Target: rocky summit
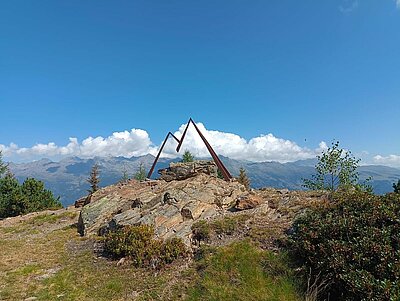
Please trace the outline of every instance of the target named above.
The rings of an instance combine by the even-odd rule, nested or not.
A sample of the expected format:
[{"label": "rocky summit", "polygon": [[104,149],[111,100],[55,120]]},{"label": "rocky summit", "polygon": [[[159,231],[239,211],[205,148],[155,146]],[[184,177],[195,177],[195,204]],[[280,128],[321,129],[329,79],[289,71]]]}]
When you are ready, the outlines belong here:
[{"label": "rocky summit", "polygon": [[130,180],[103,188],[89,197],[78,200],[76,206],[84,205],[79,216],[78,230],[81,235],[102,235],[121,226],[146,224],[152,225],[158,238],[163,239],[174,237],[180,237],[188,247],[192,246],[192,226],[195,221],[217,219],[227,216],[239,214],[243,211],[253,214],[269,214],[271,220],[281,218],[281,213],[275,208],[276,200],[283,202],[297,196],[287,190],[248,190],[236,180],[226,181],[217,177],[216,168],[214,162],[201,162],[179,163],[171,164],[169,169],[159,171],[162,177],[158,180],[142,181]]}]

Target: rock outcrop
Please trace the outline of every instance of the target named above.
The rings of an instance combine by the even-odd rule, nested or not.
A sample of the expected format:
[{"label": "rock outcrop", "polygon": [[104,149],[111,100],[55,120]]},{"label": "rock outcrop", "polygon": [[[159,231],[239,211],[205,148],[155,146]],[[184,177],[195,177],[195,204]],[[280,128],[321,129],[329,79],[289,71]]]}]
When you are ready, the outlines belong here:
[{"label": "rock outcrop", "polygon": [[162,179],[142,182],[131,180],[104,188],[93,194],[89,203],[82,208],[78,223],[78,230],[81,235],[102,235],[121,226],[130,225],[148,224],[154,226],[155,232],[158,238],[165,239],[172,237],[180,237],[189,247],[191,243],[191,227],[195,221],[214,219],[228,215],[238,214],[237,212],[246,210],[249,214],[263,214],[274,215],[277,219],[282,215],[279,208],[290,207],[287,203],[299,204],[297,209],[304,208],[304,203],[309,203],[314,197],[306,197],[306,192],[293,192],[270,189],[247,191],[243,185],[234,180],[228,182],[218,178],[214,174],[215,170],[212,164],[200,162],[171,164],[170,169],[161,171]]}]

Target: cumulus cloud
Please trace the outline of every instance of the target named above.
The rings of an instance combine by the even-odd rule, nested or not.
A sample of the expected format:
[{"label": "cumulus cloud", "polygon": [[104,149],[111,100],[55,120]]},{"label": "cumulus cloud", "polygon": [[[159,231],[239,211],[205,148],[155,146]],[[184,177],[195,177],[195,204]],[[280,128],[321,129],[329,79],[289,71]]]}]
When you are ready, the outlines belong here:
[{"label": "cumulus cloud", "polygon": [[[80,142],[75,138],[70,138],[68,143],[63,146],[59,146],[52,142],[45,144],[37,144],[29,148],[19,147],[14,143],[7,146],[0,144],[0,148],[7,160],[18,162],[23,161],[30,161],[45,158],[57,160],[70,156],[77,156],[83,158],[91,158],[97,156],[120,156],[129,157],[149,154],[156,155],[159,146],[154,145],[146,131],[141,129],[133,129],[129,131],[115,132],[107,137],[89,137]],[[234,159],[251,161],[255,162],[270,161],[288,162],[303,159],[313,158],[328,147],[325,142],[321,142],[317,148],[313,150],[300,146],[292,141],[276,137],[271,133],[258,136],[247,140],[235,134],[206,129],[202,123],[196,124],[218,154]],[[181,154],[175,152],[177,144],[173,138],[168,141],[163,152],[162,156],[171,158],[179,156],[187,149],[197,157],[209,157],[209,154],[203,142],[191,124],[181,148]],[[186,125],[184,124],[173,134],[180,140]]]},{"label": "cumulus cloud", "polygon": [[376,164],[386,165],[396,167],[400,167],[400,155],[391,155],[385,156],[377,155],[373,157],[373,162]]},{"label": "cumulus cloud", "polygon": [[[248,141],[236,134],[223,132],[212,130],[207,130],[202,123],[196,123],[198,127],[212,146],[215,151],[219,154],[233,159],[253,161],[255,162],[272,161],[286,162],[315,157],[316,151],[300,147],[294,142],[276,137],[272,134],[261,135],[257,137],[252,138]],[[188,150],[197,157],[204,157],[209,156],[208,152],[203,142],[192,125],[190,125],[181,149],[181,152]],[[164,151],[164,156],[171,157],[177,156],[175,151],[177,143],[171,138],[166,145]],[[182,125],[174,134],[180,140],[186,125]]]},{"label": "cumulus cloud", "polygon": [[64,146],[59,146],[52,142],[45,144],[37,144],[29,148],[21,148],[12,142],[8,147],[0,144],[0,148],[3,152],[5,158],[10,160],[21,161],[25,161],[36,160],[42,158],[59,159],[70,156],[78,156],[84,158],[89,158],[97,156],[123,156],[128,157],[145,155],[149,153],[154,153],[156,149],[151,141],[147,132],[140,129],[132,129],[131,131],[115,132],[111,135],[105,138],[100,136],[94,138],[89,136],[80,143],[77,138],[69,138],[69,143]]}]

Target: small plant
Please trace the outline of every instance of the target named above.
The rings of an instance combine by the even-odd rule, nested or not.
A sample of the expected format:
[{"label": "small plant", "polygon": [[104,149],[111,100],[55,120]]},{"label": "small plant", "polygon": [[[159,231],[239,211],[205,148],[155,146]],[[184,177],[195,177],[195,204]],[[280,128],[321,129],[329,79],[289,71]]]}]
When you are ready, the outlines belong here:
[{"label": "small plant", "polygon": [[186,150],[183,155],[182,158],[182,162],[192,162],[194,161],[194,157],[190,152],[189,150]]},{"label": "small plant", "polygon": [[146,178],[146,173],[143,163],[140,163],[139,167],[137,171],[134,176],[134,180],[135,179],[138,181],[144,181]]},{"label": "small plant", "polygon": [[192,225],[192,227],[193,239],[199,243],[199,245],[201,241],[208,241],[210,237],[210,227],[205,220],[200,220]]},{"label": "small plant", "polygon": [[244,185],[247,190],[251,189],[250,188],[250,181],[248,177],[244,168],[242,166],[239,171],[239,173],[238,182]]},{"label": "small plant", "polygon": [[395,183],[393,183],[394,194],[395,193],[400,193],[400,180],[398,180],[397,184]]},{"label": "small plant", "polygon": [[154,238],[154,228],[147,225],[141,225],[137,226],[126,226],[106,235],[104,248],[106,253],[115,258],[127,257],[132,260],[134,266],[143,267],[149,266],[154,268],[158,268],[163,265],[172,263],[175,260],[186,256],[187,254],[186,248],[181,239],[175,238],[163,242]]},{"label": "small plant", "polygon": [[89,194],[92,194],[96,192],[99,188],[99,181],[100,183],[99,174],[100,174],[99,170],[99,166],[97,163],[92,166],[92,167],[89,178],[88,177],[87,181],[90,185],[90,189],[88,190]]},{"label": "small plant", "polygon": [[192,226],[193,239],[199,243],[203,241],[205,242],[209,241],[212,235],[233,235],[236,231],[242,227],[249,218],[249,215],[240,215],[233,217],[227,217],[208,222],[204,220],[196,221]]}]

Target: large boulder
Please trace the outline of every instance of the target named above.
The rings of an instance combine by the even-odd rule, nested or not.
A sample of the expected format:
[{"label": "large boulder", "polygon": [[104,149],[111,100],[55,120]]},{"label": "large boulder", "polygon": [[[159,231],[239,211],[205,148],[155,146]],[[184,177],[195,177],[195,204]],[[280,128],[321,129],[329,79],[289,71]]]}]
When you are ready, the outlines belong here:
[{"label": "large boulder", "polygon": [[160,180],[164,180],[168,182],[175,180],[183,180],[188,178],[193,177],[199,174],[205,174],[217,177],[217,168],[216,164],[212,161],[197,160],[192,162],[183,162],[171,163],[169,167],[165,169],[161,169],[157,172],[160,174]]}]

